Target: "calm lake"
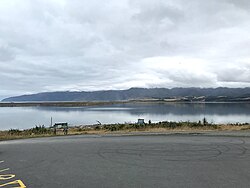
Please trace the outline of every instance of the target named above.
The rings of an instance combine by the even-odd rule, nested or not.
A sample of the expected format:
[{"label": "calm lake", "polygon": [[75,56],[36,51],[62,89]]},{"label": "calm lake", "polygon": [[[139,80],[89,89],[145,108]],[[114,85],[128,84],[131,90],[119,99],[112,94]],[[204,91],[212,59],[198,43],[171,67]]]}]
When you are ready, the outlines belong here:
[{"label": "calm lake", "polygon": [[153,122],[166,121],[198,121],[205,117],[209,122],[218,123],[241,123],[250,122],[250,103],[246,104],[240,103],[216,103],[194,104],[177,104],[172,103],[168,104],[119,104],[106,106],[76,107],[0,107],[0,130],[7,130],[12,128],[17,129],[22,129],[31,128],[37,125],[42,125],[49,126],[51,117],[53,118],[53,123],[58,122],[67,122],[71,125],[89,125],[96,124],[99,120],[102,124],[113,123],[136,122],[138,118],[144,118],[147,123],[149,119]]}]

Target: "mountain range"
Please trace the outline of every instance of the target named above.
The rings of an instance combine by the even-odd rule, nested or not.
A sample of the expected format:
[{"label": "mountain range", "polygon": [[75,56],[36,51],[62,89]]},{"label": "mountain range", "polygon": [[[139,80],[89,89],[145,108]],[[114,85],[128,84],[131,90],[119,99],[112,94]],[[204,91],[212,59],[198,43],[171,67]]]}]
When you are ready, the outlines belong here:
[{"label": "mountain range", "polygon": [[209,102],[241,102],[250,101],[250,88],[228,88],[221,87],[217,88],[174,88],[170,89],[164,88],[132,88],[125,90],[116,90],[94,91],[70,91],[50,92],[46,92],[34,94],[18,96],[6,98],[1,101],[3,102],[19,102],[52,101],[113,101],[136,100],[151,100],[174,101],[179,101],[190,102],[194,101]]}]

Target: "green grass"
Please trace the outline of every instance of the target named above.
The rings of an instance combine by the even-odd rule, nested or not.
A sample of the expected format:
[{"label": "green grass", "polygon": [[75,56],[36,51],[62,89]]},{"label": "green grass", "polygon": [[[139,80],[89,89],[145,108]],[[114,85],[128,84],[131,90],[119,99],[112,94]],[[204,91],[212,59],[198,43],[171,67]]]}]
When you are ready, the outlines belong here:
[{"label": "green grass", "polygon": [[[186,122],[178,122],[164,121],[156,123],[151,123],[151,122],[143,124],[127,124],[129,123],[121,124],[115,124],[97,125],[90,128],[78,127],[71,127],[68,132],[69,135],[86,134],[102,134],[120,132],[118,133],[123,133],[136,131],[136,132],[140,131],[155,132],[153,131],[163,132],[175,130],[189,131],[192,130],[192,131],[199,130],[197,131],[206,130],[250,130],[250,124],[246,123],[240,124],[241,123],[231,124],[225,124],[227,125],[208,123],[207,120],[203,117],[202,121],[194,122],[184,121]],[[30,138],[41,137],[58,136],[63,135],[63,131],[61,129],[57,130],[57,135],[54,136],[53,129],[42,126],[37,126],[30,129],[23,130],[15,129],[11,129],[7,131],[0,131],[0,140],[8,140],[13,139]]]}]

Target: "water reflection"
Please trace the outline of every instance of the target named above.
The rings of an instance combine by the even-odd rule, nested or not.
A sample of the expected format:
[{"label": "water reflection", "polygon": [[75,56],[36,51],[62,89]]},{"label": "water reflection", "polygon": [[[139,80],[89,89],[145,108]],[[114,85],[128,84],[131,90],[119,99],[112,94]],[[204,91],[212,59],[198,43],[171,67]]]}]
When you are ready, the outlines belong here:
[{"label": "water reflection", "polygon": [[67,122],[72,125],[87,124],[95,124],[97,120],[103,123],[115,123],[134,122],[139,118],[145,118],[146,122],[150,119],[153,122],[169,120],[167,121],[197,121],[205,117],[211,122],[218,123],[223,123],[250,122],[250,104],[224,103],[189,104],[180,104],[173,103],[169,104],[119,104],[106,106],[84,107],[12,107],[0,108],[0,115],[1,119],[0,126],[1,130],[13,128],[20,128],[18,129],[30,128],[36,125],[43,125],[50,126],[50,117],[53,117],[53,122],[60,122],[62,121]]},{"label": "water reflection", "polygon": [[160,114],[162,115],[171,113],[177,115],[195,115],[199,114],[212,115],[216,114],[217,115],[243,114],[248,115],[250,114],[250,103],[245,104],[241,103],[191,103],[193,104],[187,103],[179,103],[147,104],[141,103],[143,104],[118,104],[106,106],[90,107],[36,107],[37,110],[46,111],[66,111],[64,112],[77,111],[81,112],[88,111],[101,111],[105,112],[108,111],[112,112],[121,111],[125,111],[133,115],[144,114],[144,113],[153,115]]}]

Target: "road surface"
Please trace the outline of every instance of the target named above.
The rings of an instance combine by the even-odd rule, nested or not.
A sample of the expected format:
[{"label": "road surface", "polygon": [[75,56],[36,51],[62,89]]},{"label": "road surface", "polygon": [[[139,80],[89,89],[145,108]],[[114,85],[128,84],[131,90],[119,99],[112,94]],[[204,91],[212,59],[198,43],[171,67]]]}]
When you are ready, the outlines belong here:
[{"label": "road surface", "polygon": [[244,188],[250,188],[250,137],[211,136],[193,135],[170,135],[128,136],[92,136],[84,135],[82,136],[74,136],[43,138],[9,141],[0,142],[0,187],[13,187],[16,183],[20,187],[41,188],[39,187],[50,188],[86,188],[90,187],[97,188],[145,188],[149,187],[156,188],[168,187],[213,188],[218,187],[233,188],[237,187]]}]

